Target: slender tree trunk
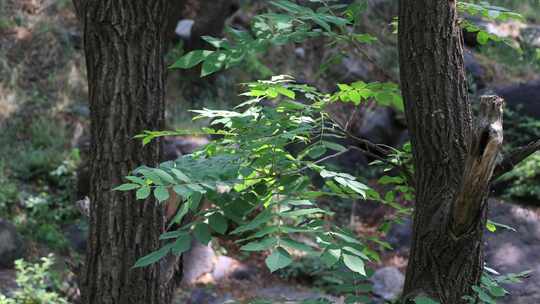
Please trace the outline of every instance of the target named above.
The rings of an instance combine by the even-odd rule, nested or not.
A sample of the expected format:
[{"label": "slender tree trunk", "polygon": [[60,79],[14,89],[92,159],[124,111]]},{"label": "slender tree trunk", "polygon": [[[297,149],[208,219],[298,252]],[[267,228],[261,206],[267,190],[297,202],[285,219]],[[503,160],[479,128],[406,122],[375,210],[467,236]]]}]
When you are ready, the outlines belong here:
[{"label": "slender tree trunk", "polygon": [[428,296],[444,304],[464,303],[463,296],[472,294],[472,285],[478,285],[483,269],[483,250],[482,237],[485,224],[487,207],[486,198],[489,184],[502,141],[502,100],[495,96],[483,97],[480,116],[474,122],[467,94],[464,68],[461,31],[457,21],[456,2],[452,0],[400,0],[399,19],[399,43],[401,82],[408,125],[412,141],[415,171],[416,202],[414,216],[413,237],[403,296],[404,302],[408,303],[418,295]]},{"label": "slender tree trunk", "polygon": [[168,0],[74,0],[75,6],[83,27],[89,90],[89,100],[91,116],[90,181],[90,232],[85,267],[81,278],[82,302],[89,304],[166,304],[170,299],[172,288],[160,281],[160,269],[159,264],[140,269],[131,269],[137,259],[159,248],[159,236],[162,230],[163,220],[161,207],[153,201],[136,201],[134,193],[110,191],[113,187],[122,183],[125,175],[141,164],[154,165],[158,164],[160,149],[156,143],[143,147],[133,136],[145,130],[156,130],[164,128],[164,101],[166,69],[164,63],[166,7]]}]

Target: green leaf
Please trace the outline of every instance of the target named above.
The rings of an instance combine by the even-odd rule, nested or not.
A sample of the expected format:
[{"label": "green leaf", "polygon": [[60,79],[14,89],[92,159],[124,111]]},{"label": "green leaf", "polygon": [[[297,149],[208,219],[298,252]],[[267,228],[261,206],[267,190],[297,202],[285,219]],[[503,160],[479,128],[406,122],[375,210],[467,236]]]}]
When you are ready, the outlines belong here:
[{"label": "green leaf", "polygon": [[173,243],[169,243],[163,247],[158,250],[151,253],[137,260],[133,268],[139,268],[147,266],[157,262],[158,261],[168,254],[173,246]]},{"label": "green leaf", "polygon": [[175,230],[173,231],[168,231],[164,233],[161,234],[159,238],[160,240],[175,239],[179,238],[180,236],[188,234],[187,233],[187,232],[183,230]]},{"label": "green leaf", "polygon": [[496,304],[496,301],[483,290],[477,286],[472,286],[472,288],[478,295],[478,296],[483,302],[491,304]]},{"label": "green leaf", "polygon": [[225,234],[227,230],[228,226],[227,220],[222,214],[218,213],[213,213],[209,218],[209,224],[212,229],[217,232],[221,234]]},{"label": "green leaf", "polygon": [[328,248],[330,249],[325,250],[321,256],[320,258],[329,268],[338,262],[341,256],[341,249],[332,249]]},{"label": "green leaf", "polygon": [[517,230],[516,229],[512,227],[501,223],[495,222],[491,220],[489,220],[488,219],[487,224],[490,224],[496,227],[502,228],[508,230],[515,232],[517,232]]},{"label": "green leaf", "polygon": [[188,213],[189,209],[189,205],[187,202],[183,202],[179,210],[177,212],[175,216],[170,222],[168,226],[169,228],[175,224],[180,224],[184,216]]},{"label": "green leaf", "polygon": [[153,172],[154,174],[158,176],[161,181],[164,181],[170,184],[175,184],[175,180],[174,179],[170,174],[166,172],[163,169],[155,168],[154,167]]},{"label": "green leaf", "polygon": [[293,240],[289,238],[282,238],[281,241],[281,245],[282,243],[284,247],[286,247],[309,253],[315,254],[316,252],[313,248],[303,243]]},{"label": "green leaf", "polygon": [[364,276],[366,276],[365,265],[364,261],[361,259],[359,257],[347,254],[343,254],[343,261],[346,266],[351,270],[355,272],[359,273]]},{"label": "green leaf", "polygon": [[115,191],[128,191],[136,189],[137,189],[141,186],[139,184],[127,183],[125,184],[123,184],[113,189]]},{"label": "green leaf", "polygon": [[208,244],[212,238],[208,224],[204,223],[200,223],[196,224],[193,232],[194,232],[195,237],[200,243],[204,245],[208,245]]},{"label": "green leaf", "polygon": [[278,93],[287,97],[291,99],[295,99],[295,92],[286,88],[279,86],[275,88]]},{"label": "green leaf", "polygon": [[416,304],[441,304],[437,301],[436,301],[424,296],[419,296],[414,299],[415,303]]},{"label": "green leaf", "polygon": [[170,168],[171,172],[181,181],[187,183],[191,183],[191,182],[190,178],[181,171],[179,169],[175,168]]},{"label": "green leaf", "polygon": [[201,62],[206,58],[213,53],[214,53],[214,51],[202,50],[196,50],[190,52],[183,56],[173,64],[170,68],[176,68],[187,69],[193,67]]},{"label": "green leaf", "polygon": [[486,224],[486,228],[489,230],[487,231],[494,232],[497,230],[496,226],[492,223],[488,221]]},{"label": "green leaf", "polygon": [[258,215],[249,223],[245,225],[241,225],[231,232],[231,234],[237,234],[254,229],[269,221],[273,216],[273,215],[269,210],[265,210]]},{"label": "green leaf", "polygon": [[146,186],[143,186],[136,191],[136,198],[137,200],[141,200],[145,199],[150,195],[151,189],[148,185],[144,185]]},{"label": "green leaf", "polygon": [[182,234],[173,244],[171,250],[172,253],[178,256],[179,255],[187,251],[191,248],[191,243],[192,237],[188,234]]},{"label": "green leaf", "polygon": [[272,254],[266,258],[265,262],[270,271],[273,272],[280,269],[284,268],[291,264],[293,260],[292,259],[289,253],[284,249],[280,247],[279,247],[274,250]]},{"label": "green leaf", "polygon": [[260,241],[254,241],[247,244],[241,247],[240,249],[244,251],[261,251],[266,250],[272,247],[277,244],[277,239],[273,237],[269,238],[266,238]]},{"label": "green leaf", "polygon": [[141,178],[136,176],[126,176],[126,180],[127,178],[128,180],[138,184],[141,185],[145,185],[145,181]]},{"label": "green leaf", "polygon": [[189,197],[190,197],[193,192],[193,191],[186,186],[184,185],[174,185],[173,188],[174,192],[181,196],[182,198],[186,199]]},{"label": "green leaf", "polygon": [[487,32],[483,31],[479,31],[476,38],[477,42],[481,45],[485,45],[488,41],[490,36]]},{"label": "green leaf", "polygon": [[302,216],[309,215],[319,213],[327,214],[331,215],[333,213],[319,208],[307,208],[305,209],[300,209],[291,211],[283,212],[282,215],[287,217]]},{"label": "green leaf", "polygon": [[153,193],[155,198],[160,202],[160,203],[169,199],[169,193],[167,187],[163,186],[159,186],[155,188]]},{"label": "green leaf", "polygon": [[224,67],[227,56],[224,52],[217,51],[207,57],[202,66],[201,73],[201,77],[204,77],[216,72],[217,71]]}]

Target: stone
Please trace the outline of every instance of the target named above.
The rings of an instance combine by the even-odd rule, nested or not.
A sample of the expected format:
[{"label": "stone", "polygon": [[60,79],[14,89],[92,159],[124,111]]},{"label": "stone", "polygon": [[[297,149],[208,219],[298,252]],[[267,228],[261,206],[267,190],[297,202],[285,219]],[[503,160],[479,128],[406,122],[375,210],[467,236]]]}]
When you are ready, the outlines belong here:
[{"label": "stone", "polygon": [[477,89],[482,89],[486,87],[486,71],[484,67],[476,60],[476,58],[472,52],[468,50],[464,52],[464,63],[467,74],[471,76]]},{"label": "stone", "polygon": [[207,304],[214,303],[217,299],[217,297],[211,292],[207,289],[203,288],[194,288],[191,292],[189,297],[186,302],[186,304]]},{"label": "stone", "polygon": [[0,219],[0,268],[9,268],[13,267],[15,260],[23,258],[25,250],[24,249],[25,245],[22,237],[17,231],[15,226],[11,223],[4,219]]},{"label": "stone", "polygon": [[249,280],[253,279],[256,275],[256,270],[255,268],[242,265],[239,266],[239,267],[235,269],[231,272],[230,277],[232,279],[241,281],[245,280]]},{"label": "stone", "polygon": [[219,256],[214,266],[214,268],[212,274],[213,277],[215,281],[221,280],[227,277],[229,273],[235,266],[238,262],[234,259],[226,256]]},{"label": "stone", "polygon": [[201,278],[205,275],[213,272],[214,266],[217,258],[214,251],[210,245],[205,246],[193,239],[191,249],[183,255],[183,267],[184,265],[183,273],[182,284],[191,285],[195,284]]},{"label": "stone", "polygon": [[485,238],[486,246],[485,253],[487,265],[502,274],[514,273],[518,273],[529,270],[532,271],[529,279],[524,279],[522,283],[515,283],[504,286],[510,293],[508,296],[502,299],[501,303],[523,304],[534,303],[540,303],[540,295],[537,290],[540,290],[540,283],[537,279],[540,275],[540,216],[537,210],[524,208],[520,206],[491,199],[488,218],[495,222],[507,225],[518,231],[513,231],[502,228],[498,228],[494,233],[486,232]]},{"label": "stone", "polygon": [[192,34],[192,29],[195,22],[191,19],[183,19],[179,21],[178,22],[176,26],[175,31],[175,32],[181,39],[188,40],[191,38]]},{"label": "stone", "polygon": [[412,220],[408,218],[401,223],[396,223],[392,225],[386,236],[386,240],[393,248],[395,250],[399,253],[405,253],[409,251],[410,246],[412,239]]},{"label": "stone", "polygon": [[339,299],[313,291],[309,290],[303,290],[297,289],[286,285],[278,284],[271,287],[260,288],[256,290],[256,296],[259,298],[272,301],[286,301],[286,303],[301,303],[302,301],[311,300],[326,299],[332,302],[337,304],[343,302]]},{"label": "stone", "polygon": [[377,270],[374,274],[370,279],[373,284],[373,293],[382,298],[389,301],[397,299],[401,293],[404,286],[405,277],[397,268],[393,267],[385,267]]},{"label": "stone", "polygon": [[496,94],[504,98],[507,106],[520,112],[537,119],[540,119],[540,79],[527,82],[514,84],[502,87],[496,88],[494,90]]}]

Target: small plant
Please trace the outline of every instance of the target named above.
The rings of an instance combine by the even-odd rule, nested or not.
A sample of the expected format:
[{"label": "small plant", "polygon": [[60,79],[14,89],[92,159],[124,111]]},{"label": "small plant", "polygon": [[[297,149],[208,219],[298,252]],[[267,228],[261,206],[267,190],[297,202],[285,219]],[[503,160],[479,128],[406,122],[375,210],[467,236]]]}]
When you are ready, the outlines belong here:
[{"label": "small plant", "polygon": [[68,304],[68,301],[58,294],[57,292],[51,291],[51,285],[53,288],[55,284],[54,275],[51,271],[51,267],[55,261],[51,254],[47,257],[41,257],[41,263],[32,264],[23,260],[16,260],[15,265],[17,272],[16,279],[19,289],[15,290],[11,296],[7,296],[0,293],[0,304]]},{"label": "small plant", "polygon": [[476,297],[466,296],[463,298],[470,304],[496,304],[498,299],[500,300],[509,293],[508,291],[501,286],[501,284],[517,283],[521,283],[523,278],[527,277],[531,271],[527,271],[515,274],[513,273],[502,275],[493,269],[485,266],[484,271],[481,278],[481,282],[480,286],[472,286],[472,288],[475,293]]},{"label": "small plant", "polygon": [[2,214],[10,214],[12,202],[13,203],[16,201],[18,196],[18,192],[17,185],[7,176],[4,163],[0,159],[0,211],[2,211]]},{"label": "small plant", "polygon": [[529,157],[510,172],[503,177],[503,180],[512,181],[511,185],[506,192],[508,196],[525,199],[540,199],[540,153],[537,152]]}]

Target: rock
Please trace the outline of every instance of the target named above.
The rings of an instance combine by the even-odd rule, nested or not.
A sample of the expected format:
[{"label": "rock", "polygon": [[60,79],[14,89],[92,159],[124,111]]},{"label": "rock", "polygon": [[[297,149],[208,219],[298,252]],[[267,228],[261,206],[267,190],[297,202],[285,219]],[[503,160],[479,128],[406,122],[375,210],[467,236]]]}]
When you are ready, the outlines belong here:
[{"label": "rock", "polygon": [[540,290],[540,281],[534,278],[540,277],[540,216],[536,210],[531,210],[515,205],[494,200],[490,200],[490,204],[489,217],[492,221],[510,226],[517,230],[516,232],[500,228],[494,233],[486,232],[485,240],[486,244],[485,254],[486,258],[486,262],[489,267],[493,268],[502,274],[517,273],[528,270],[532,271],[530,279],[526,279],[521,283],[510,284],[504,287],[511,293],[500,302],[502,303],[523,304],[536,303],[540,303],[540,295],[537,290]]},{"label": "rock", "polygon": [[373,293],[382,298],[386,300],[394,300],[398,298],[402,291],[404,285],[405,277],[397,268],[393,267],[385,267],[377,270],[374,274],[370,279],[373,284]]},{"label": "rock", "polygon": [[536,48],[540,48],[540,26],[536,25],[532,25],[534,26],[529,26],[521,30],[521,36],[523,41],[527,44],[531,46]]},{"label": "rock", "polygon": [[78,253],[83,254],[86,252],[86,248],[88,235],[88,230],[85,224],[77,223],[79,224],[74,224],[67,226],[64,230],[64,234],[66,238],[69,242],[71,247]]},{"label": "rock", "polygon": [[4,219],[0,219],[0,268],[11,268],[15,260],[23,258],[25,250],[24,249],[24,243],[22,238],[20,234],[16,231],[16,227],[12,224]]},{"label": "rock", "polygon": [[206,274],[212,273],[216,260],[216,256],[211,246],[209,245],[206,246],[201,244],[197,241],[193,239],[191,249],[183,255],[183,266],[184,264],[182,283],[188,285],[193,285]]},{"label": "rock", "polygon": [[215,281],[221,280],[227,277],[229,272],[234,267],[237,262],[235,259],[225,256],[219,256],[214,266],[214,271],[213,269],[212,275]]},{"label": "rock", "polygon": [[397,223],[392,225],[386,236],[386,241],[399,253],[408,253],[412,239],[412,220],[408,218],[400,224]]},{"label": "rock", "polygon": [[540,78],[529,82],[516,84],[494,89],[497,94],[505,99],[506,105],[536,119],[540,119]]},{"label": "rock", "polygon": [[256,270],[255,268],[242,265],[240,265],[240,266],[233,270],[230,275],[230,278],[233,279],[242,281],[243,280],[249,280],[253,279],[256,275]]},{"label": "rock", "polygon": [[345,72],[342,77],[346,80],[356,81],[357,80],[362,79],[364,80],[369,79],[371,70],[368,63],[357,58],[349,57],[344,57],[341,63],[341,67],[339,67],[339,72],[340,70],[342,75],[344,70]]},{"label": "rock", "polygon": [[486,84],[486,71],[484,67],[478,63],[473,53],[469,51],[464,51],[464,62],[465,68],[467,72],[472,78],[477,89],[481,89],[485,88]]},{"label": "rock", "polygon": [[301,47],[296,47],[298,48],[295,48],[294,52],[296,56],[302,59],[304,59],[306,55],[306,53],[305,49]]},{"label": "rock", "polygon": [[0,294],[3,294],[9,296],[16,290],[18,286],[16,282],[16,271],[14,270],[0,270]]},{"label": "rock", "polygon": [[331,303],[343,303],[338,299],[333,297],[309,290],[301,290],[285,285],[278,284],[274,286],[265,288],[257,289],[256,293],[256,297],[267,300],[272,301],[288,301],[285,303],[300,303],[301,301],[322,299],[326,299],[331,301]]},{"label": "rock", "polygon": [[185,40],[189,40],[191,37],[192,28],[194,24],[194,20],[190,19],[183,19],[179,21],[178,22],[176,26],[175,31],[175,32],[180,38]]},{"label": "rock", "polygon": [[191,292],[189,297],[186,302],[186,304],[207,304],[214,303],[217,299],[217,297],[207,289],[203,288],[194,288]]},{"label": "rock", "polygon": [[364,115],[359,124],[355,125],[354,127],[360,137],[365,138],[375,143],[388,145],[391,146],[396,146],[401,139],[402,134],[406,127],[396,118],[396,113],[392,108],[386,107],[376,107],[373,109],[367,111]]}]

